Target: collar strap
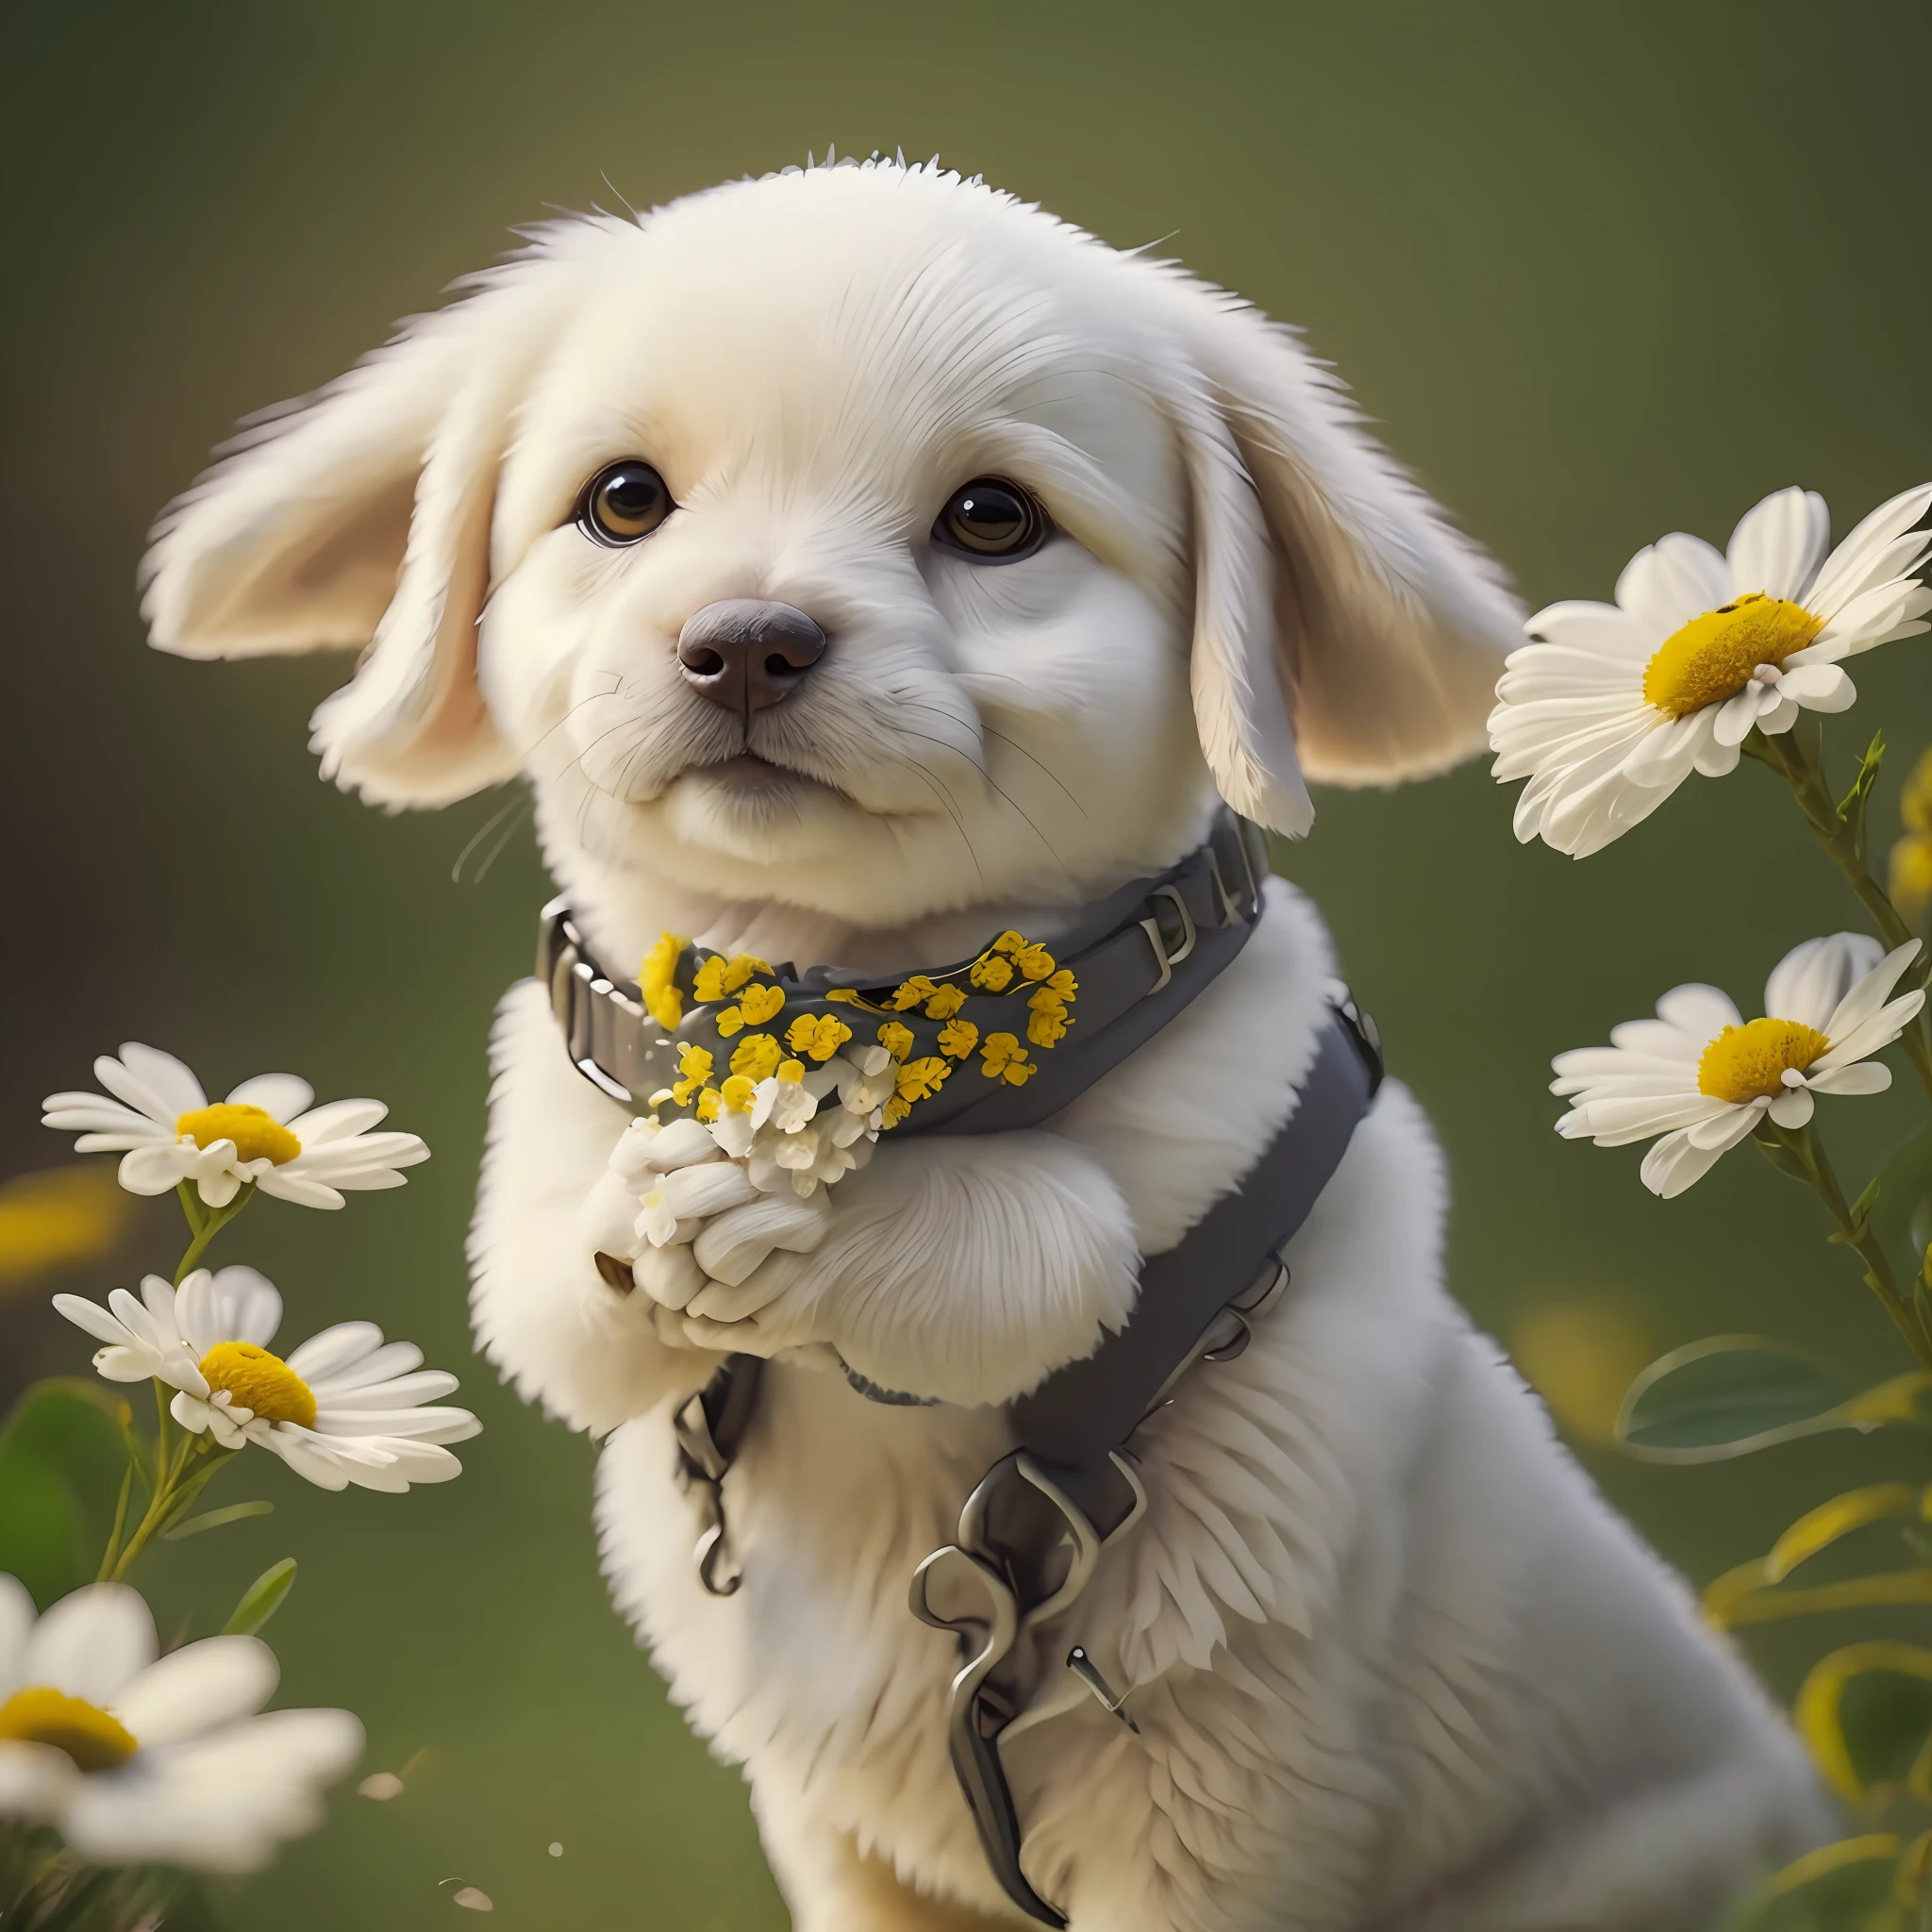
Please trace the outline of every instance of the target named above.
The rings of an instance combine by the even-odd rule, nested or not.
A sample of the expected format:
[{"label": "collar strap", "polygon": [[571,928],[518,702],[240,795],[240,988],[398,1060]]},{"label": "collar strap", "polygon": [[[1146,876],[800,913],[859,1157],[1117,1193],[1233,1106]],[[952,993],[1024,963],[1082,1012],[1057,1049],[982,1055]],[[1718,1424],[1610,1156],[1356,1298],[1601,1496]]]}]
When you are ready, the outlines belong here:
[{"label": "collar strap", "polygon": [[766,1053],[824,1061],[841,1046],[885,1044],[901,1066],[896,1097],[886,1106],[884,1131],[976,1133],[1032,1126],[1058,1112],[1178,1014],[1236,957],[1259,918],[1267,859],[1259,830],[1223,809],[1207,841],[1165,874],[1136,880],[1084,908],[1050,950],[1012,930],[998,935],[975,957],[937,971],[874,977],[829,966],[772,968],[761,960],[712,958],[669,934],[645,967],[652,987],[616,977],[596,960],[562,898],[542,912],[537,963],[577,1071],[612,1099],[633,1108],[692,1111],[754,1042]]}]

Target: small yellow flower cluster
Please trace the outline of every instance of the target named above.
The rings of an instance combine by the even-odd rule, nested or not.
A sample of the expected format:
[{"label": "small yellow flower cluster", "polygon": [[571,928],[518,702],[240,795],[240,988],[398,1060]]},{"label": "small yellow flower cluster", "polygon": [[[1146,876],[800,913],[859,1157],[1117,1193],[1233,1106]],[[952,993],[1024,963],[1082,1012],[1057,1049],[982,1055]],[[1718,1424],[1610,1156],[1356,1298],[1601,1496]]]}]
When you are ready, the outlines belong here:
[{"label": "small yellow flower cluster", "polygon": [[[885,1124],[890,1127],[905,1118],[914,1103],[936,1092],[955,1061],[962,1062],[980,1053],[984,1076],[1021,1086],[1040,1069],[1015,1034],[1007,1031],[982,1035],[975,1022],[959,1017],[968,996],[964,988],[920,974],[904,980],[886,1001],[886,1009],[904,1013],[919,1008],[926,1017],[944,1022],[938,1039],[939,1056],[908,1060],[917,1041],[911,1028],[891,1020],[877,1028],[877,1039],[902,1066],[898,1091],[885,1108]],[[1062,1039],[1073,1019],[1070,1009],[1079,987],[1073,971],[1058,966],[1051,951],[1012,929],[1002,933],[966,971],[972,985],[994,995],[1029,985],[1027,1040],[1032,1045],[1050,1049]],[[856,991],[831,994],[863,1005]]]},{"label": "small yellow flower cluster", "polygon": [[1041,945],[1029,943],[1018,931],[1010,930],[1002,933],[968,971],[973,983],[995,993],[1008,990],[1017,973],[1023,979],[1038,982],[1046,980],[1057,971],[1054,956]]},{"label": "small yellow flower cluster", "polygon": [[1070,970],[1062,968],[1052,973],[1028,998],[1029,1017],[1027,1031],[1029,1041],[1036,1045],[1049,1048],[1056,1045],[1073,1021],[1068,1009],[1077,991],[1077,981]]},{"label": "small yellow flower cluster", "polygon": [[829,1059],[841,1044],[852,1038],[851,1028],[832,1015],[802,1015],[793,1021],[785,1037],[793,1053],[822,1063]]},{"label": "small yellow flower cluster", "polygon": [[723,1009],[716,1017],[715,1024],[722,1037],[731,1038],[747,1025],[759,1025],[774,1018],[785,1006],[785,995],[776,985],[753,983],[745,987],[737,1004]]},{"label": "small yellow flower cluster", "polygon": [[690,1105],[694,1095],[709,1081],[714,1066],[713,1055],[705,1047],[687,1043],[679,1051],[679,1071],[683,1077],[673,1086],[671,1091],[675,1101],[678,1106]]},{"label": "small yellow flower cluster", "polygon": [[[742,1039],[731,1056],[729,1074],[720,1085],[711,1085],[716,1058],[709,1049],[689,1041],[679,1048],[680,1080],[650,1097],[653,1108],[666,1100],[682,1107],[695,1103],[695,1117],[705,1124],[718,1119],[722,1111],[747,1112],[755,1106],[757,1085],[772,1076],[791,1080],[802,1078],[804,1070],[800,1060],[784,1058],[778,1041],[770,1033],[758,1033]],[[794,1022],[793,1033],[814,1022]]]},{"label": "small yellow flower cluster", "polygon": [[771,974],[773,969],[768,961],[748,954],[737,954],[728,960],[715,954],[701,963],[696,972],[693,993],[698,1003],[715,1003],[730,997],[758,974]]},{"label": "small yellow flower cluster", "polygon": [[1903,918],[1916,923],[1932,904],[1932,748],[1922,755],[1907,778],[1899,808],[1907,834],[1893,844],[1890,857],[1889,893]]},{"label": "small yellow flower cluster", "polygon": [[775,1073],[782,1057],[782,1050],[775,1037],[768,1033],[746,1035],[737,1045],[732,1055],[730,1066],[733,1074],[746,1076],[757,1082],[771,1076]]},{"label": "small yellow flower cluster", "polygon": [[884,1110],[884,1126],[891,1127],[905,1118],[915,1101],[926,1098],[938,1091],[953,1070],[950,1061],[939,1057],[925,1057],[906,1062],[898,1073],[896,1093],[887,1101]]},{"label": "small yellow flower cluster", "polygon": [[1002,1079],[1015,1086],[1024,1085],[1038,1070],[1038,1064],[1028,1059],[1025,1048],[1012,1033],[997,1032],[987,1036],[984,1045],[982,1072],[987,1078]]},{"label": "small yellow flower cluster", "polygon": [[688,940],[666,931],[645,955],[637,974],[644,1007],[654,1020],[668,1031],[676,1027],[683,1015],[683,994],[675,983],[675,969]]}]

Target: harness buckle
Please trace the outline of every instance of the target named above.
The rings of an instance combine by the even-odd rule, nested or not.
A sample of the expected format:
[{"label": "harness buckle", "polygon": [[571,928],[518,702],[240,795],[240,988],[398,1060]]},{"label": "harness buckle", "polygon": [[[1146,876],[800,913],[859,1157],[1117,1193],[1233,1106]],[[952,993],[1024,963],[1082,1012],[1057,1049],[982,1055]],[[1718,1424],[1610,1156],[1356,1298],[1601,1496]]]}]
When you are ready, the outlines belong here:
[{"label": "harness buckle", "polygon": [[708,1594],[724,1598],[737,1592],[744,1572],[730,1543],[724,1497],[724,1481],[732,1467],[741,1440],[749,1422],[762,1363],[758,1357],[732,1356],[706,1387],[691,1395],[675,1413],[673,1426],[677,1450],[679,1482],[696,1505],[701,1529],[692,1554],[701,1585]]},{"label": "harness buckle", "polygon": [[[1017,1685],[995,1675],[1024,1640],[1073,1606],[1087,1587],[1103,1553],[1137,1526],[1146,1509],[1146,1491],[1130,1458],[1116,1449],[1108,1457],[1133,1498],[1125,1517],[1103,1536],[1088,1513],[1030,1453],[1017,1449],[996,1462],[971,1493],[960,1516],[957,1541],[930,1554],[915,1571],[908,1592],[909,1608],[922,1623],[951,1633],[959,1641],[961,1662],[949,1689],[948,1750],[991,1867],[1013,1902],[1039,1923],[1064,1928],[1066,1917],[1035,1891],[1020,1865],[1021,1829],[999,1754],[999,1738],[1024,1705]],[[986,1614],[946,1614],[932,1605],[934,1575],[950,1563],[978,1583],[987,1600]],[[1047,1537],[1031,1539],[1026,1526],[1041,1520],[1026,1507],[1032,1498],[1043,1499],[1053,1513]],[[1046,1581],[1046,1561],[1061,1546],[1069,1546],[1067,1567],[1056,1583]],[[1011,1522],[996,1524],[1003,1501]]]}]

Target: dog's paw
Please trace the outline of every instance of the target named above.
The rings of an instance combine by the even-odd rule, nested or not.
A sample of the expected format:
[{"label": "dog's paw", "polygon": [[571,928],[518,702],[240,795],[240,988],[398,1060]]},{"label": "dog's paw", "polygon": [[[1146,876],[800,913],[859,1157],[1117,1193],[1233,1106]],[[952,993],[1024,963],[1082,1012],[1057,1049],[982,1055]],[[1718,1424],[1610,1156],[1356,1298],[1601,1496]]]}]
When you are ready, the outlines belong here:
[{"label": "dog's paw", "polygon": [[[807,1254],[823,1240],[831,1215],[824,1187],[803,1198],[789,1182],[774,1191],[759,1188],[749,1158],[729,1157],[708,1128],[695,1121],[677,1121],[659,1129],[639,1122],[625,1131],[579,1212],[578,1233],[605,1279],[621,1291],[638,1291],[660,1311],[659,1331],[681,1346],[728,1347],[716,1316],[685,1324],[677,1320],[708,1288],[741,1291],[774,1253]],[[734,1305],[764,1306],[740,1292]]]}]

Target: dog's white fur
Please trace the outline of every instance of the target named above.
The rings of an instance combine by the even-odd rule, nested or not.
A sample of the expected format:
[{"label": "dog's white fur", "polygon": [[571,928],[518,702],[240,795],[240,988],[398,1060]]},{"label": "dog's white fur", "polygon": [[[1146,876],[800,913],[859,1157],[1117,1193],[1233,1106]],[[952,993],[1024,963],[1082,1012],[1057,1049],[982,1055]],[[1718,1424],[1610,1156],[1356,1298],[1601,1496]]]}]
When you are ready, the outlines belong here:
[{"label": "dog's white fur", "polygon": [[[949,174],[875,163],[741,182],[632,221],[567,221],[320,395],[257,428],[162,521],[145,606],[159,647],[199,657],[368,644],[355,678],[316,715],[324,771],[386,806],[434,805],[524,772],[548,861],[607,959],[630,961],[665,927],[720,947],[881,972],[958,958],[1008,924],[1049,941],[1072,908],[1191,848],[1220,794],[1282,832],[1307,826],[1305,778],[1391,783],[1473,750],[1516,610],[1490,568],[1374,444],[1298,342],[1229,297]],[[1035,1883],[1086,1932],[1228,1928],[1697,1928],[1753,1868],[1808,1842],[1821,1818],[1797,1749],[1740,1667],[1554,1441],[1537,1404],[1441,1287],[1441,1164],[1424,1120],[1391,1081],[1292,1248],[1294,1291],[1239,1361],[1195,1376],[1140,1433],[1150,1514],[1104,1565],[1070,1625],[1138,1713],[1135,1738],[1066,1680],[1049,1683],[1006,1743]],[[1180,1020],[1037,1131],[892,1141],[835,1190],[829,1236],[812,1255],[775,1254],[736,1288],[703,1279],[687,1247],[647,1256],[628,1300],[599,1280],[576,1216],[625,1117],[570,1069],[539,988],[513,989],[497,1025],[491,1137],[472,1248],[481,1343],[525,1396],[606,1441],[597,1509],[610,1584],[700,1729],[747,1772],[767,1849],[802,1932],[1011,1922],[949,1773],[941,1725],[952,1643],[907,1615],[906,1581],[1006,1441],[998,1405],[1091,1347],[1130,1312],[1139,1256],[1162,1251],[1239,1178],[1285,1117],[1320,1025],[1330,948],[1313,910],[1277,883],[1256,938]],[[727,1500],[745,1585],[725,1602],[698,1590],[668,1419],[727,1348],[774,1357]],[[745,594],[808,608],[835,641],[792,698],[744,724],[685,688],[672,648],[691,611]],[[991,472],[1032,487],[1060,533],[1028,561],[993,567],[934,548],[926,531],[953,489]],[[572,520],[586,476],[633,454],[658,466],[680,508],[636,549],[598,549]],[[925,1409],[870,1405],[825,1365],[836,1356],[878,1383],[942,1399]]]}]

